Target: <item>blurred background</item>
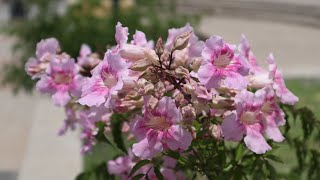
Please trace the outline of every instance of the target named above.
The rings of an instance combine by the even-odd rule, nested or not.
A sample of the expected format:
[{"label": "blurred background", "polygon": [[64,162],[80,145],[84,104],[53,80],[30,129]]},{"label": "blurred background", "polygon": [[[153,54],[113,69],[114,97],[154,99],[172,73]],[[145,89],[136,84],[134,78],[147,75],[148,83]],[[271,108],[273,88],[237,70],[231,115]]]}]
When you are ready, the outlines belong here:
[{"label": "blurred background", "polygon": [[[203,40],[214,34],[222,36],[230,43],[238,44],[242,33],[247,36],[260,63],[264,62],[268,53],[273,52],[279,65],[282,70],[287,81],[287,85],[300,99],[299,106],[307,106],[316,112],[316,116],[320,119],[320,110],[318,106],[320,102],[320,62],[318,53],[320,46],[320,0],[169,0],[0,0],[0,96],[1,100],[0,111],[0,180],[32,179],[73,179],[82,169],[82,158],[80,154],[80,142],[76,133],[70,133],[63,137],[58,137],[57,132],[64,117],[63,110],[53,106],[49,97],[42,96],[33,91],[34,82],[24,73],[24,64],[30,56],[34,55],[36,43],[43,38],[54,37],[58,39],[63,50],[74,57],[78,56],[79,49],[82,43],[86,43],[102,56],[106,48],[114,44],[115,25],[119,20],[125,26],[129,27],[131,36],[136,29],[145,32],[148,39],[156,40],[160,36],[166,39],[168,28],[184,26],[188,21],[195,29],[196,33]],[[284,162],[289,162],[289,166],[279,166],[282,172],[289,171],[297,162],[292,159],[294,152],[284,145],[277,153],[281,156]],[[302,132],[297,128],[297,136]]]}]

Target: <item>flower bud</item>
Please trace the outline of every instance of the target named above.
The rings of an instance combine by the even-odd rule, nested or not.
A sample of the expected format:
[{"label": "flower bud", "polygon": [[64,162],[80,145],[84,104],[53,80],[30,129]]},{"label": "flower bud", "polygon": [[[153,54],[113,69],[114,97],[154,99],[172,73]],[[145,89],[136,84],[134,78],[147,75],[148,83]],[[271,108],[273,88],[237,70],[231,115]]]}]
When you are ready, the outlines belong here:
[{"label": "flower bud", "polygon": [[178,77],[183,78],[181,77],[185,78],[189,78],[189,70],[181,66],[180,66],[176,68],[175,71],[175,72],[177,76]]},{"label": "flower bud", "polygon": [[210,137],[211,135],[213,138],[217,140],[221,140],[222,138],[222,131],[221,126],[213,124],[214,125],[210,125],[209,130]]},{"label": "flower bud", "polygon": [[190,122],[195,119],[196,115],[196,112],[194,108],[189,104],[186,106],[185,106],[181,109],[182,115],[184,121],[188,121]]},{"label": "flower bud", "polygon": [[155,51],[151,49],[144,49],[144,52],[146,60],[152,63],[152,64],[159,65],[160,65],[159,63],[159,59]]},{"label": "flower bud", "polygon": [[147,102],[147,108],[151,110],[154,110],[157,106],[159,102],[159,101],[156,97],[152,96],[151,95]]},{"label": "flower bud", "polygon": [[145,58],[145,54],[142,48],[138,46],[127,44],[125,44],[122,49],[119,50],[119,53],[121,57],[127,60],[135,61],[138,60],[143,59]]},{"label": "flower bud", "polygon": [[188,31],[190,32],[186,32],[177,37],[174,43],[174,46],[173,51],[177,50],[181,50],[187,47],[189,43],[189,40],[192,34],[192,31]]},{"label": "flower bud", "polygon": [[156,54],[159,56],[161,56],[164,52],[163,46],[162,42],[163,42],[161,37],[159,37],[159,38],[156,45],[155,50]]},{"label": "flower bud", "polygon": [[145,60],[147,59],[140,59],[142,60],[138,60],[134,62],[134,63],[130,68],[131,70],[136,71],[143,71],[147,69],[149,65],[150,67],[151,63],[152,62]]},{"label": "flower bud", "polygon": [[193,71],[197,72],[199,69],[201,65],[202,61],[202,59],[200,58],[195,58],[191,65],[189,66],[191,67]]},{"label": "flower bud", "polygon": [[140,75],[138,79],[144,78],[144,79],[149,81],[153,83],[155,83],[159,82],[159,79],[156,75],[152,69],[152,67],[151,69],[150,67],[146,69],[142,74],[143,75]]},{"label": "flower bud", "polygon": [[155,83],[155,96],[160,99],[162,96],[163,98],[163,96],[166,91],[166,89],[164,85],[160,80],[156,85]]},{"label": "flower bud", "polygon": [[259,89],[264,87],[272,83],[272,79],[269,77],[269,73],[259,73],[261,74],[257,74],[255,75],[249,76],[250,87]]}]

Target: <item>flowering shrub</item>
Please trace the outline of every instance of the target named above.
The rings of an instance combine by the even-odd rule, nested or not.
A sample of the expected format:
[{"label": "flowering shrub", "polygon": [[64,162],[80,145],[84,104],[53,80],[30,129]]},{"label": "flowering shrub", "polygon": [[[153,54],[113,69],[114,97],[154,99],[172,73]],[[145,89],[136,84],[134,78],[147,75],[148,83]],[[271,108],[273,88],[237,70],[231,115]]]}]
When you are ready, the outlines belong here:
[{"label": "flowering shrub", "polygon": [[[267,59],[268,70],[259,66],[245,35],[238,46],[225,42],[222,37],[212,36],[204,42],[198,39],[190,25],[177,29],[170,29],[165,44],[160,37],[156,43],[147,40],[143,32],[137,30],[130,42],[127,28],[117,23],[115,37],[117,45],[107,50],[102,60],[86,45],[82,45],[79,57],[75,60],[65,53],[61,53],[58,41],[53,38],[43,40],[37,44],[36,58],[31,58],[26,65],[26,72],[34,79],[39,79],[36,86],[37,90],[51,95],[54,104],[65,108],[66,118],[58,134],[63,135],[70,129],[80,128],[83,142],[82,153],[88,153],[97,142],[105,142],[123,151],[123,155],[107,162],[107,168],[103,165],[97,168],[97,174],[107,178],[118,176],[122,179],[185,179],[189,176],[205,175],[210,179],[215,177],[236,178],[246,178],[259,171],[269,178],[274,178],[275,169],[270,161],[280,161],[279,158],[270,153],[276,142],[282,142],[285,138],[278,127],[286,125],[284,108],[289,109],[296,116],[299,111],[309,112],[303,109],[295,110],[287,105],[297,104],[298,98],[286,88],[281,72],[275,62],[274,56],[270,54]],[[127,136],[127,144],[122,138]],[[86,172],[77,177],[85,177]]]}]

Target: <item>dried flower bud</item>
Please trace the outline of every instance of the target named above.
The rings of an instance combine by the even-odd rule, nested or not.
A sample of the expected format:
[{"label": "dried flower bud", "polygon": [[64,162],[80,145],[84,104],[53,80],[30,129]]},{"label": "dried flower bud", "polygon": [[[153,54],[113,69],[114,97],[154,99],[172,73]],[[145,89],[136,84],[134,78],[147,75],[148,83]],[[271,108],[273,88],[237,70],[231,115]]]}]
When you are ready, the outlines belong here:
[{"label": "dried flower bud", "polygon": [[153,110],[156,108],[159,102],[159,100],[155,97],[154,96],[150,96],[149,100],[147,102],[147,108]]},{"label": "dried flower bud", "polygon": [[147,69],[151,64],[151,62],[146,60],[147,59],[143,59],[135,61],[131,67],[130,68],[131,70],[136,71],[143,71]]},{"label": "dried flower bud", "polygon": [[153,83],[155,83],[159,82],[159,79],[153,71],[152,68],[148,67],[150,68],[148,68],[144,71],[142,75],[139,76],[139,80],[141,78],[143,78]]},{"label": "dried flower bud", "polygon": [[148,61],[156,65],[160,65],[159,63],[159,59],[155,51],[150,49],[144,49],[144,53],[147,61]]},{"label": "dried flower bud", "polygon": [[158,56],[161,56],[162,55],[164,51],[163,46],[163,42],[161,37],[159,37],[159,38],[156,45],[155,50],[155,51]]},{"label": "dried flower bud", "polygon": [[145,54],[143,49],[140,47],[135,45],[125,44],[122,49],[119,50],[119,53],[121,57],[127,60],[135,61],[138,60],[143,59],[145,58]]},{"label": "dried flower bud", "polygon": [[215,96],[212,100],[212,107],[216,109],[232,109],[234,104],[234,101],[231,99],[225,97],[219,96]]},{"label": "dried flower bud", "polygon": [[177,67],[175,70],[175,74],[176,72],[177,77],[184,78],[189,78],[189,70],[181,66]]},{"label": "dried flower bud", "polygon": [[163,98],[163,96],[166,91],[166,89],[164,85],[160,80],[157,84],[156,83],[154,89],[155,87],[155,96],[160,99],[162,96]]},{"label": "dried flower bud", "polygon": [[195,119],[196,115],[196,112],[194,108],[189,104],[188,105],[183,107],[181,110],[183,118],[184,121],[188,121],[190,122]]},{"label": "dried flower bud", "polygon": [[213,124],[213,126],[212,124],[209,128],[209,132],[210,136],[211,136],[217,140],[221,140],[222,138],[222,131],[221,126]]},{"label": "dried flower bud", "polygon": [[177,37],[174,43],[174,46],[173,51],[177,50],[181,50],[187,47],[189,43],[189,40],[192,34],[192,31],[188,31],[190,32],[186,32]]},{"label": "dried flower bud", "polygon": [[182,105],[186,100],[185,99],[182,93],[180,92],[178,92],[174,97],[177,107],[178,106]]},{"label": "dried flower bud", "polygon": [[202,61],[202,59],[200,58],[195,58],[191,65],[189,66],[191,67],[193,71],[197,72],[201,65]]},{"label": "dried flower bud", "polygon": [[154,85],[150,83],[151,84],[147,84],[147,85],[143,87],[144,91],[144,95],[146,95],[150,94],[154,92]]}]

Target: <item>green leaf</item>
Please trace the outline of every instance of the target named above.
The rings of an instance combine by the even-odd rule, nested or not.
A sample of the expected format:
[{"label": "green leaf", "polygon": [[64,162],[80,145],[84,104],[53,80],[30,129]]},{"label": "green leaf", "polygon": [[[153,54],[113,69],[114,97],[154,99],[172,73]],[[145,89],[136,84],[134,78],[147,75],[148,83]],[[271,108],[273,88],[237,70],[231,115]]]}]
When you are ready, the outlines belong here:
[{"label": "green leaf", "polygon": [[109,139],[104,135],[104,131],[105,123],[101,122],[97,122],[96,125],[97,126],[99,130],[98,129],[98,133],[95,137],[97,141],[106,143],[113,146],[113,145]]},{"label": "green leaf", "polygon": [[145,165],[150,163],[152,161],[148,160],[142,160],[140,161],[134,165],[134,166],[131,171],[129,175],[129,177],[133,175],[136,171]]},{"label": "green leaf", "polygon": [[132,179],[133,180],[140,180],[143,176],[144,178],[145,174],[139,174],[135,175]]},{"label": "green leaf", "polygon": [[166,155],[167,156],[168,156],[174,159],[178,160],[180,158],[180,154],[178,152],[172,151],[168,151]]},{"label": "green leaf", "polygon": [[235,160],[238,161],[241,159],[245,150],[245,148],[243,144],[239,144],[239,145],[236,151],[236,155]]},{"label": "green leaf", "polygon": [[275,169],[270,163],[266,162],[265,166],[266,164],[266,168],[269,172],[269,175],[270,179],[276,179],[277,173]]},{"label": "green leaf", "polygon": [[280,157],[276,156],[272,154],[269,154],[264,157],[271,160],[272,160],[279,163],[283,163],[283,162]]},{"label": "green leaf", "polygon": [[122,134],[121,130],[123,122],[123,119],[121,119],[121,115],[117,114],[113,114],[111,118],[112,119],[111,123],[113,139],[117,147],[121,150],[127,154],[127,150],[123,140]]},{"label": "green leaf", "polygon": [[164,180],[164,178],[161,172],[160,171],[159,166],[155,166],[154,168],[154,172],[156,176],[158,179],[159,180]]}]

